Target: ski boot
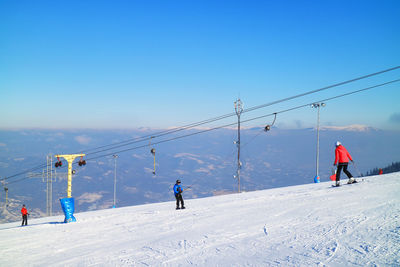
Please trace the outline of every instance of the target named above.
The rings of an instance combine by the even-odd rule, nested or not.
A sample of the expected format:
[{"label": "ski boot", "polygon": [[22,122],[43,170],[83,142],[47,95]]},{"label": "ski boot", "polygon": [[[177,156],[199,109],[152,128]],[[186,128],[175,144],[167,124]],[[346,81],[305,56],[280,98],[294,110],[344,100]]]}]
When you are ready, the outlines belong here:
[{"label": "ski boot", "polygon": [[347,183],[348,184],[357,183],[356,178],[355,180],[352,176],[351,179],[350,177]]}]

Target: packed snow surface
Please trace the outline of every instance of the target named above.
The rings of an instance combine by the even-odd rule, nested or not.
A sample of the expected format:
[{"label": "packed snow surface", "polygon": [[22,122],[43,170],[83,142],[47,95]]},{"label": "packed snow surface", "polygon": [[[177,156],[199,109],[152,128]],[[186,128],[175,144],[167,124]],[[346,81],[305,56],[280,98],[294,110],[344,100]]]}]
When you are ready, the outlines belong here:
[{"label": "packed snow surface", "polygon": [[62,216],[28,220],[29,226],[20,227],[20,222],[0,224],[0,266],[191,266],[376,266],[400,266],[400,173],[365,178],[361,183],[333,188],[329,182],[250,192],[198,199],[186,200],[186,210],[176,210],[174,201],[162,203],[95,211],[75,214],[78,222],[65,224]]}]

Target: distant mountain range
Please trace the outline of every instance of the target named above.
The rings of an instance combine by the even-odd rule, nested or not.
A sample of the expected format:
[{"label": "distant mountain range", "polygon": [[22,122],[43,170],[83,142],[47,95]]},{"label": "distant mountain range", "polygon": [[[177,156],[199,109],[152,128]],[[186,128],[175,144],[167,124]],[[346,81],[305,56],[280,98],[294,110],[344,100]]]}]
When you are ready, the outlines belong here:
[{"label": "distant mountain range", "polygon": [[320,127],[320,130],[328,130],[345,131],[365,132],[376,131],[380,131],[376,128],[375,128],[363,125],[352,125],[348,126],[326,126]]},{"label": "distant mountain range", "polygon": [[[176,179],[181,179],[184,187],[191,186],[184,194],[184,198],[194,198],[238,192],[238,181],[235,177],[237,168],[237,132],[236,128],[222,129],[201,133],[205,128],[188,130],[150,139],[159,130],[143,129],[134,130],[43,130],[39,129],[7,130],[0,131],[0,180],[22,172],[23,174],[7,179],[9,206],[4,212],[5,196],[3,189],[0,194],[0,222],[9,221],[19,217],[20,204],[24,203],[32,210],[31,215],[35,217],[44,216],[46,212],[46,184],[42,178],[28,178],[28,170],[41,165],[45,168],[47,155],[78,153],[86,153],[86,166],[73,165],[77,173],[73,176],[72,195],[76,200],[76,211],[82,211],[109,208],[113,205],[115,160],[112,155],[117,154],[116,164],[117,168],[117,207],[173,200],[172,187]],[[316,129],[301,129],[293,130],[273,128],[268,133],[259,128],[250,128],[241,130],[241,190],[248,191],[310,183],[316,174]],[[400,143],[399,132],[378,130],[370,127],[357,125],[346,127],[322,127],[320,133],[320,148],[319,173],[322,181],[329,179],[334,159],[334,144],[338,139],[348,149],[355,161],[355,166],[351,166],[350,170],[355,176],[377,167],[383,167],[400,159]],[[66,160],[62,168],[57,168],[58,178],[53,183],[53,214],[61,213],[59,198],[66,197]],[[151,148],[155,148],[156,174],[153,175],[153,156],[150,152]],[[31,171],[40,177],[43,167]],[[141,142],[134,141],[143,136],[149,136]],[[110,144],[115,144],[116,149],[110,149]],[[179,138],[184,135],[191,135],[184,138]]]}]

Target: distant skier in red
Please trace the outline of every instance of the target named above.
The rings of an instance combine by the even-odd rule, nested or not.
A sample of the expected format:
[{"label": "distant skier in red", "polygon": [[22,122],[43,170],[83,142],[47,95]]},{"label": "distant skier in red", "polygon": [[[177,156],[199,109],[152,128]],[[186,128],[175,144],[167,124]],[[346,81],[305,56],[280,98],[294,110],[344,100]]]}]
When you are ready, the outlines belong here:
[{"label": "distant skier in red", "polygon": [[22,218],[23,218],[22,222],[22,226],[27,225],[27,217],[29,214],[26,208],[25,204],[23,204],[23,206],[21,210]]},{"label": "distant skier in red", "polygon": [[349,159],[352,163],[353,161],[351,156],[345,147],[338,141],[336,143],[335,155],[335,159],[334,166],[338,165],[337,166],[336,179],[336,186],[340,186],[340,174],[342,169],[344,170],[343,171],[348,177],[349,178],[348,183],[349,184],[357,182],[353,177],[351,173],[347,170],[349,161]]}]

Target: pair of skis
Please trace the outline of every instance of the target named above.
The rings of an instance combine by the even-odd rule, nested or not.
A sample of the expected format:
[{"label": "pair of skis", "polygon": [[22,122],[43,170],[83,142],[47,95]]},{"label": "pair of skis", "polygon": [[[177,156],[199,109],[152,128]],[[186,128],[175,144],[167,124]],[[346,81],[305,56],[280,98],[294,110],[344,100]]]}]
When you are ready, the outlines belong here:
[{"label": "pair of skis", "polygon": [[[330,176],[330,180],[334,181],[335,183],[336,181],[336,176],[337,170],[336,168],[332,168],[332,175]],[[353,177],[353,181],[351,182],[350,183],[351,179],[348,179],[350,180],[346,183],[342,183],[344,184],[342,185],[349,185],[360,182],[358,181]],[[336,185],[337,184],[333,185],[330,186],[334,187],[340,187],[342,184]],[[353,161],[353,165],[356,169],[354,162]],[[360,180],[362,181],[365,179]],[[358,172],[358,169],[357,170]],[[361,177],[361,174],[360,175]]]},{"label": "pair of skis", "polygon": [[353,178],[355,180],[353,182],[349,183],[349,182],[337,185],[336,184],[334,185],[330,185],[333,187],[339,187],[343,185],[350,185],[355,183],[359,183],[358,182],[357,180]]}]

